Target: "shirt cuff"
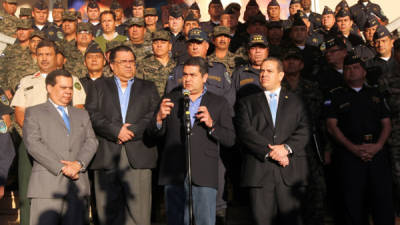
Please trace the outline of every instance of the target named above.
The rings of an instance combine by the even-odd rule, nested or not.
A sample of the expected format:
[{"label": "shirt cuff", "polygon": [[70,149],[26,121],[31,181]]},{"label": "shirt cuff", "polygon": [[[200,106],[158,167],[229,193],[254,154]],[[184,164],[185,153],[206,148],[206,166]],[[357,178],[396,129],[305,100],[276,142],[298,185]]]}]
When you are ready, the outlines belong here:
[{"label": "shirt cuff", "polygon": [[289,153],[290,154],[294,153],[293,152],[293,151],[289,145],[285,144],[284,143],[284,147]]}]

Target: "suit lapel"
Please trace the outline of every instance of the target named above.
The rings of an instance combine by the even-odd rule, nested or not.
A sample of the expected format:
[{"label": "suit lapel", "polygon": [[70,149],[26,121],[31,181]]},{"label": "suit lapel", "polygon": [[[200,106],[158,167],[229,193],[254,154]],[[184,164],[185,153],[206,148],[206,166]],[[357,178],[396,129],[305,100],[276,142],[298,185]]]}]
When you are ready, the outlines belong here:
[{"label": "suit lapel", "polygon": [[118,89],[117,85],[114,79],[115,79],[114,77],[110,77],[107,81],[109,87],[111,91],[110,92],[110,96],[111,94],[112,101],[115,105],[117,108],[117,112],[118,110],[122,123],[122,114],[120,109],[121,109],[119,100]]},{"label": "suit lapel", "polygon": [[279,95],[278,109],[277,110],[275,130],[277,132],[278,129],[282,126],[283,126],[284,120],[284,116],[286,112],[286,107],[288,98],[287,91],[282,87],[281,91]]},{"label": "suit lapel", "polygon": [[129,100],[127,112],[126,119],[126,121],[128,121],[127,119],[131,113],[135,112],[134,107],[134,105],[139,105],[137,104],[136,103],[137,99],[141,96],[140,95],[138,92],[140,89],[141,84],[140,81],[138,83],[138,79],[135,79],[135,80],[131,87]]},{"label": "suit lapel", "polygon": [[[199,107],[202,106],[206,106],[209,111],[209,112],[211,116],[210,108],[208,107],[209,103],[209,99],[208,90],[203,96],[200,103]],[[199,120],[196,119],[193,125],[193,128],[194,126],[199,124]]]},{"label": "suit lapel", "polygon": [[257,97],[257,102],[259,102],[262,104],[258,104],[261,110],[264,114],[265,117],[268,122],[268,123],[272,125],[271,128],[274,129],[273,124],[272,116],[271,113],[267,99],[265,95],[265,94],[264,90],[263,92],[260,92]]},{"label": "suit lapel", "polygon": [[49,113],[47,114],[53,117],[57,122],[58,123],[64,127],[66,131],[68,131],[64,122],[64,121],[58,111],[50,101],[47,101],[47,109]]},{"label": "suit lapel", "polygon": [[79,135],[77,131],[78,131],[79,125],[77,116],[75,112],[75,109],[73,109],[73,106],[68,106],[68,112],[70,120],[70,130],[71,128],[70,135],[70,143],[72,143],[72,142],[76,136],[77,135]]}]

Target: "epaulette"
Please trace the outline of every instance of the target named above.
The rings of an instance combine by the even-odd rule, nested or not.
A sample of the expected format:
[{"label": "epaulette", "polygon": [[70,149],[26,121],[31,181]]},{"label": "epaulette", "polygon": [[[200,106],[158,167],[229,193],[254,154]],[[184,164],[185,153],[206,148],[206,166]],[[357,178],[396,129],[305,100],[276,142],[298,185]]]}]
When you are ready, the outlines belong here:
[{"label": "epaulette", "polygon": [[36,78],[40,76],[41,72],[40,74],[40,70],[39,72],[35,73],[32,78]]}]

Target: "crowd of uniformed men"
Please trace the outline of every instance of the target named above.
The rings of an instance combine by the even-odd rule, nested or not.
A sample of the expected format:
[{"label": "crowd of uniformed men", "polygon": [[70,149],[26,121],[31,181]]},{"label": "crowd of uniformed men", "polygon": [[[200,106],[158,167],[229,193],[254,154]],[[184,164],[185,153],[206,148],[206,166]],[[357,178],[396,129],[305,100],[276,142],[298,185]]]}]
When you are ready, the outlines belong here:
[{"label": "crowd of uniformed men", "polygon": [[[224,8],[220,0],[211,0],[208,9],[210,21],[200,22],[201,15],[198,5],[174,4],[168,5],[168,16],[164,22],[157,16],[161,13],[154,8],[146,8],[144,0],[135,0],[127,16],[118,1],[113,1],[109,10],[101,12],[96,1],[88,1],[86,10],[88,21],[83,23],[81,13],[67,9],[58,1],[52,7],[53,22],[48,22],[49,6],[40,0],[29,8],[20,8],[19,19],[14,15],[18,5],[17,0],[4,0],[0,14],[0,33],[16,38],[15,43],[7,46],[0,56],[0,84],[2,89],[1,102],[12,107],[14,111],[11,122],[7,122],[8,128],[12,132],[18,153],[19,196],[21,211],[21,224],[29,224],[29,200],[26,195],[31,166],[30,157],[18,139],[24,119],[25,109],[46,101],[47,95],[44,81],[47,74],[56,68],[64,69],[74,76],[74,91],[73,104],[78,107],[85,106],[86,93],[97,80],[114,75],[108,63],[111,51],[118,46],[128,46],[135,54],[136,70],[135,77],[154,82],[160,98],[181,84],[183,65],[189,57],[201,57],[207,60],[208,68],[207,90],[225,97],[232,107],[240,99],[260,90],[259,76],[262,64],[269,56],[282,60],[285,74],[281,87],[300,95],[306,104],[312,127],[312,136],[307,151],[310,170],[304,215],[304,224],[323,224],[327,212],[337,212],[337,217],[356,218],[369,212],[374,215],[375,224],[391,224],[392,218],[380,219],[377,206],[394,213],[400,192],[400,61],[400,41],[384,27],[389,23],[380,6],[367,0],[360,0],[351,7],[344,0],[339,2],[334,10],[326,6],[321,15],[311,11],[311,0],[291,0],[289,8],[290,17],[282,20],[280,14],[282,9],[276,0],[269,1],[266,13],[261,11],[256,1],[250,0],[244,12],[244,23],[239,22],[241,6],[234,2]],[[219,179],[217,206],[217,224],[225,224],[227,201],[242,201],[245,189],[239,188],[241,158],[240,143],[228,151],[221,151],[222,162],[218,171]],[[391,134],[383,138],[380,130],[385,128],[385,123],[379,119],[390,117]],[[153,206],[155,217],[159,216],[160,194],[155,193]],[[362,149],[362,143],[375,143],[374,147]],[[352,223],[348,221],[339,224],[364,224],[363,220]],[[362,88],[352,88],[355,82],[361,82]],[[343,145],[350,156],[342,152]],[[49,50],[55,43],[54,54]]]}]

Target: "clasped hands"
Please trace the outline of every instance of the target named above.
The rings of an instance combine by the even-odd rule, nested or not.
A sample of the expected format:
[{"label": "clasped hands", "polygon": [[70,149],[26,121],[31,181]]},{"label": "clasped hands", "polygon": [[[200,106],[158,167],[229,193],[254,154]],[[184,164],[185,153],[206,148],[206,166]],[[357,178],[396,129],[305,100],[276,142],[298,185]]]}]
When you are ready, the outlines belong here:
[{"label": "clasped hands", "polygon": [[128,123],[125,123],[120,130],[118,137],[118,144],[121,144],[131,140],[135,137],[134,133],[127,128],[132,125]]},{"label": "clasped hands", "polygon": [[75,180],[79,179],[79,173],[81,169],[81,166],[79,162],[75,161],[73,161],[61,160],[60,162],[64,165],[61,170],[63,174],[73,180]]},{"label": "clasped hands", "polygon": [[289,165],[289,160],[288,155],[289,153],[285,148],[283,144],[279,145],[270,145],[269,143],[268,147],[269,147],[271,151],[270,150],[268,157],[276,161],[283,167],[285,167]]},{"label": "clasped hands", "polygon": [[375,144],[369,144],[353,145],[348,149],[354,154],[360,158],[365,162],[368,162],[372,160],[372,159],[379,150],[382,149],[383,146],[377,143],[373,143]]}]

